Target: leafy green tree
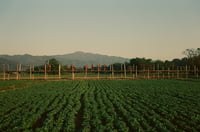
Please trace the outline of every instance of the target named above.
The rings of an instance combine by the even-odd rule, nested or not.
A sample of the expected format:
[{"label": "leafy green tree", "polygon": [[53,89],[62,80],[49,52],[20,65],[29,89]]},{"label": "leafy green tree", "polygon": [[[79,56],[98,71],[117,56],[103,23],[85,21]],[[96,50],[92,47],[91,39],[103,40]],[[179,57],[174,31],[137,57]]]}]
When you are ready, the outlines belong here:
[{"label": "leafy green tree", "polygon": [[157,60],[152,63],[155,65],[156,69],[157,69],[161,70],[164,66],[164,62],[160,60]]},{"label": "leafy green tree", "polygon": [[114,63],[113,66],[114,70],[121,70],[121,67],[123,71],[124,65],[125,64],[119,63]]},{"label": "leafy green tree", "polygon": [[130,60],[130,64],[132,65],[134,65],[132,64],[137,65],[138,69],[140,69],[149,68],[152,64],[152,59],[138,58],[134,58]]},{"label": "leafy green tree", "polygon": [[47,66],[47,70],[54,71],[60,70],[59,69],[59,61],[54,58],[50,59],[46,61]]},{"label": "leafy green tree", "polygon": [[182,53],[185,54],[187,57],[188,61],[188,65],[200,67],[200,48],[196,48],[198,49],[187,49]]}]

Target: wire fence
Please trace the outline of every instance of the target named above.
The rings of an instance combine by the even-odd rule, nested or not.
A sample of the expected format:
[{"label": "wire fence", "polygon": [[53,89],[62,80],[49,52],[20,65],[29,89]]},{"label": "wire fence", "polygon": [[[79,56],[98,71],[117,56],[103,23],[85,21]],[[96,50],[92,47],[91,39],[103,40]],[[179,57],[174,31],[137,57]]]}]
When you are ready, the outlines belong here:
[{"label": "wire fence", "polygon": [[88,64],[83,68],[76,69],[72,64],[70,68],[66,68],[64,69],[60,64],[56,69],[58,70],[53,70],[49,69],[48,65],[44,65],[43,69],[37,69],[36,71],[36,67],[32,65],[23,65],[19,64],[15,65],[3,64],[4,65],[0,65],[0,80],[91,80],[106,79],[108,80],[127,79],[133,80],[138,79],[182,79],[199,78],[200,72],[196,66],[192,67],[192,68],[187,66],[174,68],[157,68],[159,69],[152,68],[148,68],[138,69],[135,65],[130,68],[130,65],[129,67],[125,65],[126,64],[121,65],[121,69],[114,68],[111,64],[108,69],[105,65],[97,65],[96,68],[88,68]]}]

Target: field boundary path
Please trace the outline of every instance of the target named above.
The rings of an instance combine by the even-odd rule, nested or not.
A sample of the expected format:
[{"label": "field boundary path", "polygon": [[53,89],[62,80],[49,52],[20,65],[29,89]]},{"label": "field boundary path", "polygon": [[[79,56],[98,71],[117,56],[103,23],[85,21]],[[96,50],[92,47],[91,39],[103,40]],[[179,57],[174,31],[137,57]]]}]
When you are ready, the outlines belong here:
[{"label": "field boundary path", "polygon": [[[34,85],[39,84],[45,81],[33,81],[31,82],[27,81],[29,82],[23,81],[23,85],[22,83],[20,84],[13,84],[5,86],[1,86],[0,84],[0,92],[5,92],[13,90],[22,89],[27,88]],[[8,84],[10,83],[8,82],[7,82]]]}]

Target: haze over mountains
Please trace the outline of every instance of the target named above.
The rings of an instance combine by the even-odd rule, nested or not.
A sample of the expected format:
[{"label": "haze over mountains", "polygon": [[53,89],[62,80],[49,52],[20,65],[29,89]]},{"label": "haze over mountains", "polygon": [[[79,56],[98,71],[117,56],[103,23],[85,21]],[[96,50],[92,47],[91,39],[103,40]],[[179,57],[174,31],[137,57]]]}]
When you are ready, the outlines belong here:
[{"label": "haze over mountains", "polygon": [[14,56],[8,55],[0,55],[0,64],[16,64],[18,63],[26,65],[41,65],[43,64],[49,59],[55,58],[56,59],[63,65],[68,64],[68,65],[73,64],[77,67],[81,67],[87,64],[91,65],[92,64],[104,64],[108,65],[114,63],[120,63],[129,62],[129,59],[127,58],[112,56],[103,55],[99,54],[89,53],[79,51],[73,53],[61,55],[43,56],[33,56],[28,54],[20,55],[12,55]]}]

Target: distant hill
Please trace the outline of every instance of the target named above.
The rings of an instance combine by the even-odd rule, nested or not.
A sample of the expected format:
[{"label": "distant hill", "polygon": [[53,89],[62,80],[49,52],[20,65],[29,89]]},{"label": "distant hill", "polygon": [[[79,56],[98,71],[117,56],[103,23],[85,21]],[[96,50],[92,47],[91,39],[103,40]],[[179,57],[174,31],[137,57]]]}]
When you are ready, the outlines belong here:
[{"label": "distant hill", "polygon": [[70,65],[73,64],[77,67],[81,67],[87,64],[91,65],[92,64],[104,64],[108,65],[114,63],[120,63],[129,62],[129,59],[121,57],[111,56],[104,55],[91,53],[87,53],[79,51],[69,54],[60,55],[46,56],[33,56],[28,54],[20,55],[12,55],[14,56],[6,55],[0,55],[0,64],[10,64],[8,63],[14,64],[18,63],[26,65],[40,65],[44,64],[46,60],[53,58],[57,59],[60,63],[64,65],[66,64]]},{"label": "distant hill", "polygon": [[0,57],[0,64],[17,64],[17,62],[13,60],[10,60],[3,58]]}]

